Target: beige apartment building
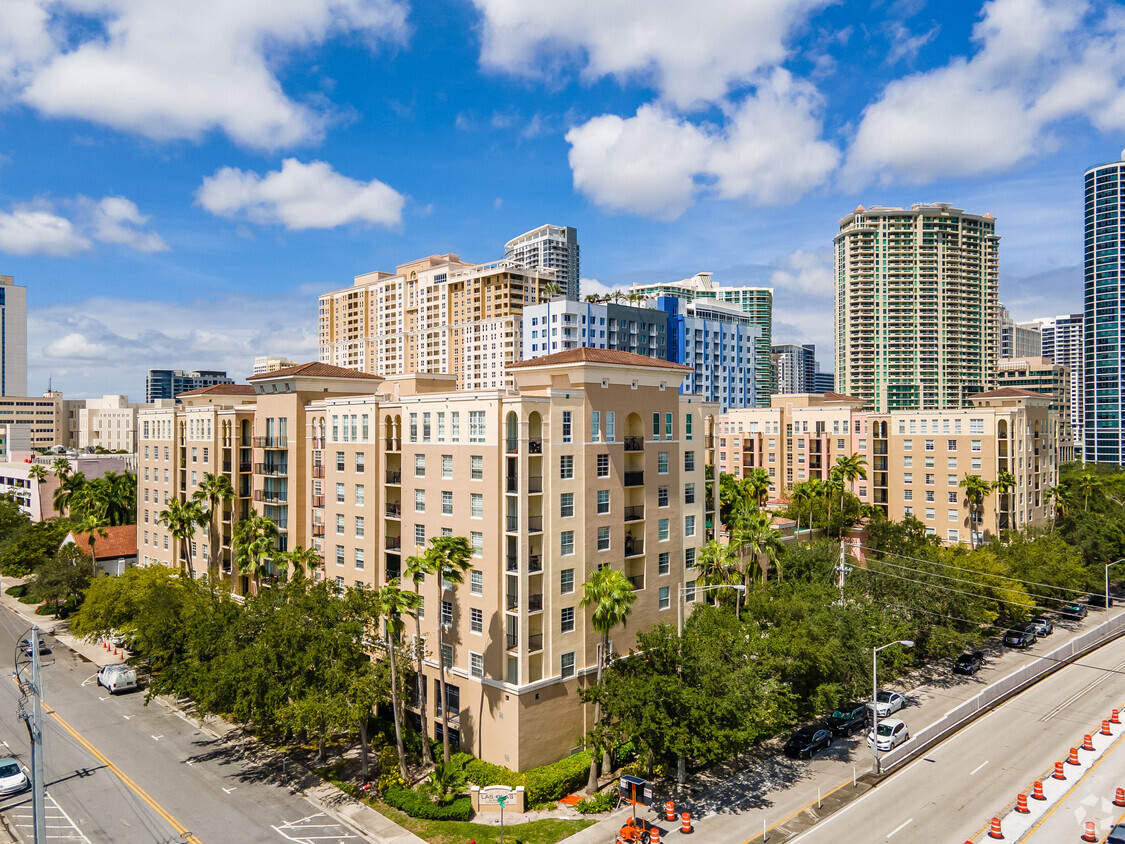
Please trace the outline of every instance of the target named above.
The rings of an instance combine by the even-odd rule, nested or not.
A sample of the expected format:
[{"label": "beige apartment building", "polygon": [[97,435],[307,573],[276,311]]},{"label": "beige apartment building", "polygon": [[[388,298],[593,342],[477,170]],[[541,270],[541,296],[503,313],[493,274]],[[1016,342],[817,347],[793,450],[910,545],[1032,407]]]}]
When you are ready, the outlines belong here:
[{"label": "beige apartment building", "polygon": [[861,206],[840,220],[840,230],[834,240],[836,283],[835,321],[836,349],[835,386],[839,392],[861,398],[875,411],[969,407],[968,397],[994,386],[1000,343],[998,284],[998,237],[993,216],[969,214],[946,203],[914,204],[910,209]]},{"label": "beige apartment building", "polygon": [[1052,362],[1050,358],[1040,357],[1001,359],[997,365],[997,382],[1000,387],[1013,387],[1047,395],[1052,398],[1051,409],[1060,415],[1063,427],[1063,445],[1060,457],[1061,464],[1075,460],[1076,433],[1073,429],[1072,388],[1072,376],[1068,366]]},{"label": "beige apartment building", "polygon": [[356,276],[352,287],[325,294],[319,298],[319,345],[321,362],[383,376],[411,373],[454,373],[459,388],[469,390],[512,387],[512,378],[505,368],[521,358],[523,308],[540,300],[542,285],[556,280],[553,269],[529,269],[509,259],[481,265],[463,263],[456,254],[434,255],[396,267],[395,273],[373,272]]},{"label": "beige apartment building", "polygon": [[[584,581],[601,565],[623,570],[638,595],[627,625],[614,633],[614,651],[627,652],[637,631],[660,621],[675,623],[678,598],[694,602],[694,560],[707,537],[715,503],[706,501],[705,475],[717,406],[677,393],[686,367],[623,352],[581,348],[510,366],[513,389],[462,390],[455,375],[397,375],[384,379],[316,363],[251,378],[253,395],[220,386],[181,397],[183,408],[145,412],[142,421],[142,508],[149,508],[140,529],[142,561],[179,565],[175,542],[152,524],[165,496],[190,495],[206,461],[217,472],[229,457],[232,482],[242,492],[231,519],[243,518],[250,508],[284,524],[284,542],[319,548],[324,558],[323,574],[340,584],[376,587],[401,574],[407,556],[421,552],[430,538],[444,534],[468,537],[477,561],[462,585],[445,587],[433,577],[422,585],[429,734],[440,738],[439,658],[448,665],[451,739],[484,759],[522,770],[560,757],[577,747],[593,716],[576,693],[595,671],[600,641],[580,600]],[[198,570],[205,567],[205,533],[192,543]],[[444,654],[435,652],[438,623],[446,625]]]},{"label": "beige apartment building", "polygon": [[[880,506],[889,518],[899,520],[911,515],[923,522],[928,532],[949,543],[968,542],[973,531],[984,540],[1009,527],[1021,528],[1049,522],[1050,510],[1045,490],[1056,484],[1065,449],[1063,416],[1052,408],[1051,396],[1008,387],[970,396],[972,408],[935,411],[864,412],[862,400],[838,394],[800,396],[775,395],[770,409],[737,409],[719,418],[719,470],[744,477],[756,467],[765,467],[778,482],[770,491],[774,497],[785,500],[794,485],[814,478],[825,480],[839,455],[859,454],[866,460],[868,478],[855,483],[854,492],[863,502]],[[970,509],[959,481],[970,473],[993,483],[1003,471],[1013,474],[1016,483],[1011,491],[995,491],[986,499],[982,521],[970,524]]]}]

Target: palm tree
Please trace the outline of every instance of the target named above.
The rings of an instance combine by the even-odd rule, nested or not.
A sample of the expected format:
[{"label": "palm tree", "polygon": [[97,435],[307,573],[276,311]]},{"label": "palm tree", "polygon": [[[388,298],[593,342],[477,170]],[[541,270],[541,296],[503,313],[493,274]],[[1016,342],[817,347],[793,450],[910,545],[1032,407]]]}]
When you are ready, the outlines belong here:
[{"label": "palm tree", "polygon": [[1001,471],[992,485],[994,490],[1001,494],[1001,509],[1004,516],[1003,527],[1010,529],[1014,526],[1011,519],[1009,518],[1011,509],[1010,503],[1009,493],[1015,488],[1017,481],[1014,475],[1007,471]]},{"label": "palm tree", "polygon": [[137,504],[137,476],[132,472],[127,471],[121,473],[110,471],[100,480],[105,482],[105,490],[107,502],[107,511],[113,525],[127,525],[136,523]]},{"label": "palm tree", "polygon": [[40,464],[34,464],[29,467],[28,473],[30,478],[34,479],[38,483],[42,483],[46,480],[48,472],[44,466]]},{"label": "palm tree", "polygon": [[797,531],[796,538],[798,542],[801,525],[801,512],[804,505],[808,503],[810,510],[810,530],[811,528],[811,505],[813,496],[813,492],[809,485],[809,482],[799,482],[792,488],[790,496],[792,501],[796,507],[797,515]]},{"label": "palm tree", "polygon": [[175,540],[180,543],[181,557],[189,576],[194,579],[195,573],[191,555],[190,542],[197,529],[206,525],[205,514],[195,501],[182,502],[173,498],[157,516],[156,522],[165,525]]},{"label": "palm tree", "polygon": [[822,493],[828,504],[826,534],[830,536],[832,504],[834,494],[839,493],[842,499],[844,487],[844,480],[839,470],[839,464],[830,471],[828,479],[822,482],[821,489]]},{"label": "palm tree", "polygon": [[[762,583],[765,584],[771,564],[778,563],[778,552],[781,547],[780,533],[772,526],[772,517],[768,512],[759,510],[740,513],[737,526],[732,535],[732,543],[746,561],[743,570],[743,583],[749,589],[751,567],[750,560],[757,562],[762,574]],[[778,564],[778,577],[781,580],[781,570]]]},{"label": "palm tree", "polygon": [[767,471],[763,468],[758,467],[752,470],[743,482],[743,486],[754,499],[759,510],[763,505],[764,501],[769,492],[771,484],[771,480]]},{"label": "palm tree", "polygon": [[241,520],[235,525],[233,541],[234,545],[234,561],[240,573],[254,577],[255,591],[259,589],[262,572],[267,570],[275,551],[275,541],[278,534],[277,526],[273,521],[254,512],[249,518]]},{"label": "palm tree", "polygon": [[71,470],[70,464],[68,459],[64,457],[59,457],[52,463],[52,471],[56,477],[61,481],[65,479],[70,474]]},{"label": "palm tree", "polygon": [[292,567],[294,579],[300,579],[313,570],[322,568],[323,560],[320,552],[315,548],[298,545],[294,549],[278,553],[275,558],[275,562],[281,569],[286,570]]},{"label": "palm tree", "polygon": [[834,468],[839,471],[841,478],[851,484],[851,494],[855,495],[855,481],[859,479],[867,480],[867,463],[864,457],[855,452],[847,456],[839,455]]},{"label": "palm tree", "polygon": [[205,473],[192,498],[201,509],[205,518],[208,531],[208,571],[212,582],[217,578],[218,572],[219,545],[221,505],[231,502],[236,495],[229,478],[224,474]]},{"label": "palm tree", "polygon": [[402,777],[406,781],[407,773],[405,753],[402,737],[400,705],[398,694],[395,641],[401,632],[402,626],[401,615],[415,615],[420,601],[417,595],[400,589],[398,579],[394,578],[379,590],[377,597],[379,612],[384,620],[385,645],[390,666],[392,707],[397,749]]},{"label": "palm tree", "polygon": [[[741,579],[739,570],[734,558],[733,549],[728,545],[724,545],[715,540],[711,540],[699,550],[696,560],[696,565],[699,569],[698,581],[703,585],[731,585]],[[728,590],[718,590],[725,594]]]},{"label": "palm tree", "polygon": [[1088,472],[1084,472],[1079,478],[1077,482],[1078,491],[1083,495],[1084,501],[1084,510],[1088,512],[1088,504],[1090,496],[1100,488],[1100,482]]},{"label": "palm tree", "polygon": [[1065,517],[1069,511],[1069,490],[1065,485],[1060,484],[1048,488],[1045,492],[1048,499],[1051,503],[1052,509],[1052,521],[1051,532],[1054,532],[1057,517]]},{"label": "palm tree", "polygon": [[550,282],[546,282],[540,285],[540,293],[550,298],[557,296],[563,290],[562,285],[557,282],[552,281]]},{"label": "palm tree", "polygon": [[984,500],[993,490],[994,486],[977,475],[967,474],[959,483],[960,487],[964,488],[970,511],[970,547],[976,547],[976,533],[975,526],[983,520],[983,506]]},{"label": "palm tree", "polygon": [[806,481],[804,485],[807,489],[810,495],[809,506],[809,527],[811,532],[814,513],[814,506],[825,494],[823,482],[818,478],[814,477]]},{"label": "palm tree", "polygon": [[56,475],[61,481],[53,496],[53,507],[61,516],[65,511],[69,513],[75,494],[86,485],[86,479],[84,474],[80,472],[70,475],[66,473],[59,474],[56,467]]},{"label": "palm tree", "polygon": [[[415,618],[416,629],[414,651],[416,670],[417,696],[423,735],[422,748],[424,765],[428,766],[433,764],[432,752],[428,738],[428,724],[424,668],[423,663],[425,653],[424,642],[421,631],[421,617],[416,613]],[[420,586],[428,575],[436,574],[438,570],[431,554],[427,552],[419,556],[414,554],[406,558],[403,574],[414,583],[414,593],[418,598],[419,608],[421,604]]]},{"label": "palm tree", "polygon": [[95,545],[98,535],[105,539],[108,535],[106,528],[110,523],[104,516],[91,511],[74,527],[74,534],[88,533],[92,561],[97,565]]},{"label": "palm tree", "polygon": [[[447,583],[454,585],[463,583],[466,571],[472,568],[473,549],[468,538],[457,536],[436,536],[431,539],[431,546],[425,553],[431,556],[432,564],[440,575],[439,588],[443,597]],[[439,607],[438,631],[443,733],[443,754],[445,764],[449,764],[451,758],[448,721],[448,700],[446,692],[446,666],[444,658],[444,635],[446,622]],[[451,589],[452,597],[456,598],[456,591]]]},{"label": "palm tree", "polygon": [[[602,634],[602,644],[597,666],[596,683],[601,685],[604,666],[608,658],[610,632],[618,625],[624,625],[631,611],[631,606],[637,597],[630,582],[622,572],[608,566],[593,573],[584,585],[584,593],[580,603],[582,607],[593,607],[591,622],[596,632]],[[593,747],[591,755],[591,766],[587,792],[592,795],[597,790],[598,776],[597,747]],[[601,717],[600,702],[595,701],[594,726],[599,724]]]}]

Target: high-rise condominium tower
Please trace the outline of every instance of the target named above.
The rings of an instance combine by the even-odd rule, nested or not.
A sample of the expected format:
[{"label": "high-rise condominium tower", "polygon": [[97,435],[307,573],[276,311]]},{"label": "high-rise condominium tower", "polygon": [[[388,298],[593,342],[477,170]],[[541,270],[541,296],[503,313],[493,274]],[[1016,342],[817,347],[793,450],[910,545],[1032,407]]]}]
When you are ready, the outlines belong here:
[{"label": "high-rise condominium tower", "polygon": [[505,246],[505,258],[531,269],[539,268],[553,270],[557,282],[568,299],[578,299],[580,276],[579,246],[576,228],[550,225],[545,225],[509,240]]},{"label": "high-rise condominium tower", "polygon": [[0,396],[25,396],[27,391],[27,334],[26,287],[15,286],[13,277],[0,275]]},{"label": "high-rise condominium tower", "polygon": [[768,406],[771,386],[772,308],[773,288],[742,286],[730,287],[717,285],[711,272],[703,272],[684,280],[643,285],[632,285],[631,292],[649,296],[677,298],[689,303],[699,299],[708,299],[737,308],[750,316],[752,324],[760,327],[760,335],[755,341],[755,359],[754,364],[756,400],[759,406]]},{"label": "high-rise condominium tower", "polygon": [[1083,444],[1084,394],[1083,344],[1084,340],[1084,314],[1071,314],[1045,318],[1038,318],[1031,322],[1040,329],[1042,340],[1042,356],[1057,364],[1068,367],[1070,378],[1070,423],[1075,447],[1080,450]]},{"label": "high-rise condominium tower", "polygon": [[1085,238],[1084,439],[1083,458],[1088,461],[1125,465],[1125,388],[1122,383],[1125,367],[1122,309],[1125,305],[1125,235],[1120,228],[1125,216],[1120,208],[1125,196],[1125,149],[1120,160],[1092,167],[1085,172]]},{"label": "high-rise condominium tower", "polygon": [[834,240],[836,257],[836,391],[864,399],[873,411],[967,407],[967,397],[993,386],[999,349],[998,243],[993,215],[971,215],[946,203],[914,204],[910,209],[861,206],[840,221],[840,231]]},{"label": "high-rise condominium tower", "polygon": [[816,371],[815,352],[815,345],[811,344],[797,345],[793,344],[773,345],[772,351],[777,367],[777,394],[800,394],[817,392],[815,380]]}]

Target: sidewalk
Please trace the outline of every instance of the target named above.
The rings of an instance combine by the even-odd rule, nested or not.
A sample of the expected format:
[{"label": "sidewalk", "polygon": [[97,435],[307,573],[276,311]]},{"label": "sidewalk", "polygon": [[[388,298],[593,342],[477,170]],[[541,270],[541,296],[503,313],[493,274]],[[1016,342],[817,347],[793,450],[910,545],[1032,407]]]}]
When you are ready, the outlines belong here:
[{"label": "sidewalk", "polygon": [[[175,699],[168,696],[156,696],[155,701],[216,740],[249,745],[255,755],[268,757],[291,783],[294,790],[315,806],[373,844],[426,844],[423,840],[360,801],[356,800],[297,763],[290,761],[266,745],[247,735],[236,725],[214,716],[199,717],[191,709],[190,702]],[[98,667],[123,662],[125,657],[123,648],[114,655],[112,646],[107,650],[99,643],[91,643],[71,635],[67,621],[35,614],[36,604],[23,604],[0,589],[0,604],[19,616],[22,632],[33,624],[38,625],[41,631]],[[3,590],[23,581],[12,578],[3,578]]]}]

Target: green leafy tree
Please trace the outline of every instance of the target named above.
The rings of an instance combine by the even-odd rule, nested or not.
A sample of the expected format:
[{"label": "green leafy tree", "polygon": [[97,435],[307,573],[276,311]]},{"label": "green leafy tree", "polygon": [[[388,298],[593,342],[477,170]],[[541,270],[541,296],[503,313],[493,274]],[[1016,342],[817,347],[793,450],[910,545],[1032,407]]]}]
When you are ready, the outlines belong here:
[{"label": "green leafy tree", "polygon": [[229,478],[224,474],[205,473],[202,478],[193,496],[193,500],[200,509],[208,532],[208,570],[212,582],[218,579],[220,550],[219,540],[224,506],[234,500],[235,492]]},{"label": "green leafy tree", "polygon": [[37,570],[28,590],[40,601],[56,602],[56,618],[60,607],[68,605],[72,598],[79,598],[85,593],[96,574],[96,569],[92,558],[88,556],[75,544],[66,544],[51,558],[43,563]]},{"label": "green leafy tree", "polygon": [[173,498],[156,517],[157,523],[164,525],[179,545],[181,561],[190,578],[195,579],[195,572],[191,552],[191,541],[197,529],[206,525],[205,515],[196,501],[181,501]]},{"label": "green leafy tree", "polygon": [[[607,566],[594,572],[584,584],[584,592],[580,603],[582,607],[592,608],[591,623],[595,631],[602,636],[601,652],[597,664],[597,682],[600,686],[604,668],[609,656],[610,633],[616,626],[625,625],[636,597],[631,584],[622,572]],[[598,773],[597,744],[592,751],[590,776],[586,792],[591,795],[597,791]],[[601,701],[595,701],[594,724],[596,729],[601,718]]]},{"label": "green leafy tree", "polygon": [[269,567],[276,552],[277,526],[273,521],[254,512],[249,518],[241,520],[235,525],[233,539],[234,562],[240,573],[252,577],[255,592],[259,591],[262,576],[269,572]]}]

